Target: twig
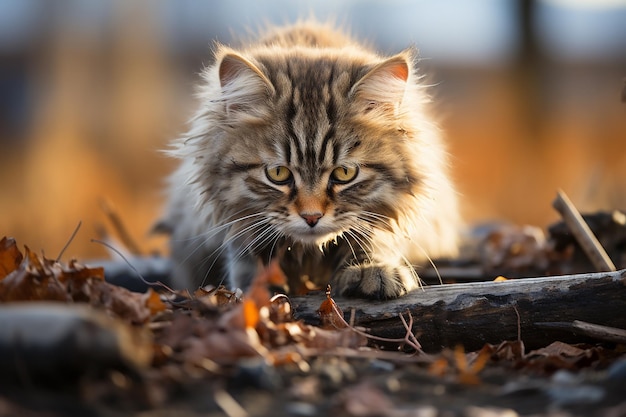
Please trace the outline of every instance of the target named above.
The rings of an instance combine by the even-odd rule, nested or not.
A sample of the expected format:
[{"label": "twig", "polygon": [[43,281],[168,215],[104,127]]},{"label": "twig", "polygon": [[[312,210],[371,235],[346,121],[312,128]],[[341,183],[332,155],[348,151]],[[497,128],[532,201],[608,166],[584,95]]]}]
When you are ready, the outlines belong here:
[{"label": "twig", "polygon": [[80,228],[82,224],[82,221],[79,221],[79,222],[68,240],[60,252],[55,260],[55,264],[56,263],[60,262],[62,256],[71,243],[74,239]]},{"label": "twig", "polygon": [[580,245],[583,250],[591,261],[598,272],[611,272],[616,271],[616,268],[608,255],[578,211],[563,191],[559,190],[553,206],[561,215],[565,223]]},{"label": "twig", "polygon": [[214,399],[217,404],[224,412],[228,417],[246,417],[250,415],[228,392],[223,389],[217,389],[214,393]]},{"label": "twig", "polygon": [[114,252],[123,259],[123,260],[136,274],[141,281],[145,284],[150,287],[159,287],[163,288],[173,294],[176,294],[176,291],[172,289],[168,286],[160,281],[154,282],[149,281],[145,279],[142,275],[128,259],[118,250],[108,243],[100,240],[95,239],[91,239],[91,242],[100,244],[106,247]]},{"label": "twig", "polygon": [[550,329],[557,329],[570,331],[574,333],[590,337],[596,339],[615,343],[626,344],[626,330],[607,326],[600,325],[578,320],[574,320],[573,322],[543,322],[535,323],[535,326],[539,328]]},{"label": "twig", "polygon": [[410,325],[409,327],[401,313],[399,315],[407,332],[404,338],[399,338],[395,339],[382,337],[369,334],[354,327],[347,323],[343,317],[343,314],[339,310],[334,301],[331,304],[335,315],[339,318],[341,323],[352,331],[360,335],[369,339],[389,343],[405,343],[416,350],[417,352],[421,352],[421,346],[414,335],[412,334],[411,329],[413,321],[412,316],[409,311],[408,313],[410,321]]},{"label": "twig", "polygon": [[513,308],[516,314],[517,318],[517,341],[520,342],[521,342],[521,320],[519,312],[516,306],[513,306]]},{"label": "twig", "polygon": [[409,322],[408,325],[401,313],[399,316],[407,332],[405,338],[406,343],[413,347],[418,351],[422,350],[421,349],[421,345],[413,333],[412,329],[413,327],[413,318],[410,311],[406,310],[409,317]]},{"label": "twig", "polygon": [[140,255],[143,253],[132,237],[118,213],[113,209],[110,203],[103,199],[101,202],[101,207],[105,214],[111,222],[113,227],[123,244],[130,253],[134,255]]}]

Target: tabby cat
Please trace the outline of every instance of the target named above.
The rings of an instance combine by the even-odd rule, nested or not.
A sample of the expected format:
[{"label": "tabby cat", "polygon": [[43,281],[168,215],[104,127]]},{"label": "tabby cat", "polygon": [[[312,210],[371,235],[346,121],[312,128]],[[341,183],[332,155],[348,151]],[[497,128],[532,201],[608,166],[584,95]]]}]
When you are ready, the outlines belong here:
[{"label": "tabby cat", "polygon": [[171,254],[176,266],[173,279],[178,286],[190,288],[224,282],[228,287],[245,289],[262,266],[277,258],[292,289],[300,287],[305,279],[322,286],[330,281],[335,294],[374,299],[397,298],[419,285],[412,263],[419,263],[430,257],[455,255],[459,222],[456,194],[447,174],[447,160],[440,134],[427,110],[430,100],[414,68],[414,53],[411,49],[391,57],[379,56],[328,25],[302,21],[292,26],[272,29],[256,43],[236,50],[225,46],[216,47],[215,63],[204,71],[199,95],[200,105],[187,133],[175,142],[171,153],[182,162],[170,179],[169,202],[162,224],[171,234]]}]

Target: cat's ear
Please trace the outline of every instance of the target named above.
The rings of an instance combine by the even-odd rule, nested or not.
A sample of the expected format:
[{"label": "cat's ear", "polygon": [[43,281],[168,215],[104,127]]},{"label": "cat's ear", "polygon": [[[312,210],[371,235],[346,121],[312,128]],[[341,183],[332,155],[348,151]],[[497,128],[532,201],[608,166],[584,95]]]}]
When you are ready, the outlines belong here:
[{"label": "cat's ear", "polygon": [[352,88],[351,93],[362,106],[364,111],[369,111],[375,109],[396,111],[403,99],[410,73],[411,67],[411,61],[409,53],[403,53],[388,59],[376,65],[367,72]]},{"label": "cat's ear", "polygon": [[252,115],[260,110],[258,107],[266,99],[274,93],[274,88],[269,80],[257,66],[242,56],[234,52],[226,52],[221,57],[218,68],[218,75],[220,83],[222,99],[225,103],[227,113],[247,113]]}]

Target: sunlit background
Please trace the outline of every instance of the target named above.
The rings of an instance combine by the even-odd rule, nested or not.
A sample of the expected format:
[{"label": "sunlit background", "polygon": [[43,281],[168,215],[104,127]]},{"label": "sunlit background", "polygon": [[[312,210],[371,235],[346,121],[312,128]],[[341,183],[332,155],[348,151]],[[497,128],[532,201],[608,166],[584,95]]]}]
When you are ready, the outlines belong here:
[{"label": "sunlit background", "polygon": [[299,17],[331,18],[384,53],[395,53],[413,44],[420,50],[422,71],[429,75],[442,117],[441,124],[448,137],[466,218],[471,222],[498,220],[545,226],[558,218],[550,206],[557,189],[563,188],[582,211],[626,207],[626,104],[619,101],[626,70],[626,5],[624,1],[385,0],[249,1],[139,0],[0,0],[0,235],[14,236],[21,242],[55,257],[80,220],[84,225],[66,255],[87,258],[103,256],[103,247],[90,242],[101,225],[109,226],[102,202],[114,208],[144,250],[164,250],[164,241],[147,237],[150,226],[158,217],[163,202],[162,179],[175,165],[158,151],[185,128],[185,121],[194,108],[193,87],[203,66],[211,63],[210,48],[215,39],[228,44],[268,24],[292,22]]}]

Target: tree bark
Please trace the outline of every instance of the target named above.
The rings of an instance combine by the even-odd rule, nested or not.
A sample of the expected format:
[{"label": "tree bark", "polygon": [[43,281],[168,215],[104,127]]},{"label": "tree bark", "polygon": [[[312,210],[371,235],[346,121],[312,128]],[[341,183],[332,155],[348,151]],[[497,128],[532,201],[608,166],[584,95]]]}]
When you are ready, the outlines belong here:
[{"label": "tree bark", "polygon": [[[348,321],[354,313],[354,325],[368,328],[371,334],[389,338],[402,338],[407,333],[398,314],[410,312],[414,320],[413,331],[426,352],[437,352],[443,348],[463,345],[467,351],[480,349],[485,343],[497,344],[503,341],[518,339],[518,332],[527,349],[543,347],[557,340],[568,343],[591,341],[588,337],[558,328],[548,329],[536,324],[548,322],[572,322],[577,320],[626,330],[626,270],[611,272],[510,280],[502,282],[480,282],[431,286],[416,290],[405,296],[395,300],[381,302],[356,299],[334,298],[335,302],[343,311]],[[325,296],[321,293],[299,297],[291,297],[296,317],[312,324],[318,323],[317,310]]]}]

